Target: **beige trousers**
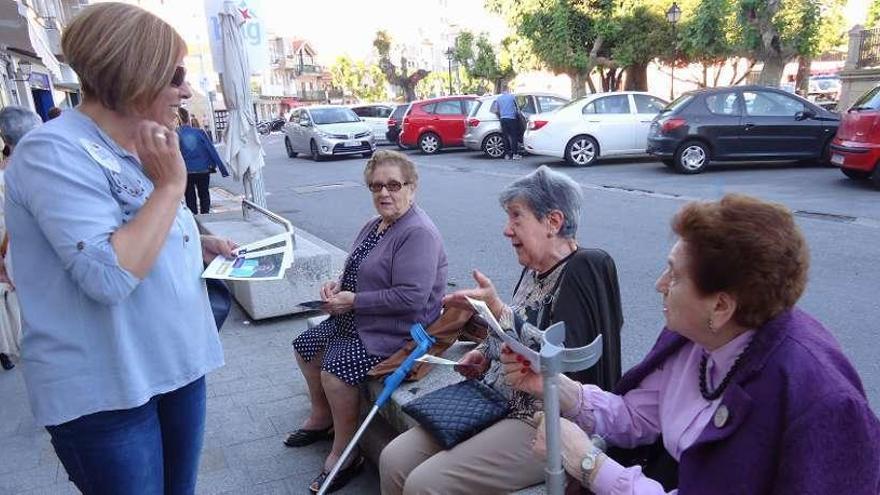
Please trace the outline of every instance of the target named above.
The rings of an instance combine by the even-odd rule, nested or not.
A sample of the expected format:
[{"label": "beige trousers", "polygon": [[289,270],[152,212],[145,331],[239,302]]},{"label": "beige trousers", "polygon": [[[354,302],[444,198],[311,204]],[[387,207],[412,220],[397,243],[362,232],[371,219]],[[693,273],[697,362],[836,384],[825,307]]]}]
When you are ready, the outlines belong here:
[{"label": "beige trousers", "polygon": [[416,427],[398,436],[382,451],[379,469],[382,495],[449,494],[506,494],[542,482],[544,478],[544,464],[532,451],[535,429],[523,421],[512,419],[505,419],[449,450],[443,450],[423,428]]}]

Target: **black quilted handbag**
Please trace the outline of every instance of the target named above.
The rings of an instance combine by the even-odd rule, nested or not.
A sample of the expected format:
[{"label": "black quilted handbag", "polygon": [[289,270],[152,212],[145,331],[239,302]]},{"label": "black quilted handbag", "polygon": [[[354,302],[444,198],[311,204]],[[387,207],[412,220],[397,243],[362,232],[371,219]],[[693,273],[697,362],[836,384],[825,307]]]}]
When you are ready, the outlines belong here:
[{"label": "black quilted handbag", "polygon": [[433,436],[436,441],[445,449],[449,449],[502,419],[510,412],[510,404],[501,394],[479,381],[473,380],[466,380],[436,390],[410,402],[403,407],[403,411],[412,417]]}]

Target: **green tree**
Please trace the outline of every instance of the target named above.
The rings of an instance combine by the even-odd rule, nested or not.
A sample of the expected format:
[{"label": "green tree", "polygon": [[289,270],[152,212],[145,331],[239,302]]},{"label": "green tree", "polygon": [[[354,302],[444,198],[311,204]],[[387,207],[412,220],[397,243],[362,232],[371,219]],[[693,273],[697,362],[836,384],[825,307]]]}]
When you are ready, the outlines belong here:
[{"label": "green tree", "polygon": [[373,102],[386,100],[388,95],[386,88],[387,81],[381,69],[375,65],[368,65],[363,61],[352,61],[348,56],[340,56],[330,68],[333,85],[361,101]]},{"label": "green tree", "polygon": [[432,72],[418,82],[415,88],[415,93],[418,99],[422,99],[431,98],[447,94],[450,86],[450,78],[448,72]]},{"label": "green tree", "polygon": [[591,90],[595,90],[588,76],[597,64],[605,42],[601,24],[613,14],[613,0],[486,0],[487,9],[505,16],[508,23],[517,33],[529,42],[529,48],[545,67],[557,74],[567,74],[571,79],[573,97],[584,96],[585,84],[589,84]]},{"label": "green tree", "polygon": [[880,0],[872,0],[869,6],[867,15],[866,28],[875,28],[880,27]]},{"label": "green tree", "polygon": [[653,60],[659,57],[664,57],[672,53],[673,40],[671,27],[665,19],[666,2],[654,0],[624,0],[617,3],[613,15],[605,24],[606,42],[608,46],[608,58],[598,67],[603,78],[603,87],[607,90],[618,89],[621,72],[625,70],[627,74],[625,89],[647,91],[647,66]]},{"label": "green tree", "polygon": [[[683,16],[682,25],[676,40],[679,60],[688,63],[699,63],[702,67],[701,76],[694,81],[702,87],[714,87],[720,84],[735,85],[744,79],[756,63],[751,59],[743,72],[739,72],[741,56],[748,54],[743,42],[743,30],[738,21],[736,13],[736,6],[732,0],[691,0],[682,3]],[[719,81],[724,68],[729,66],[732,70],[731,80]]]},{"label": "green tree", "polygon": [[[477,38],[470,31],[463,31],[456,38],[454,46],[454,59],[463,68],[468,80],[468,85],[462,85],[462,92],[481,93],[492,91],[498,94],[515,77],[515,73],[511,56],[500,57],[485,34],[480,34]],[[505,51],[512,42],[512,38],[506,38],[501,51]]]},{"label": "green tree", "polygon": [[[744,43],[755,58],[764,64],[757,84],[772,86],[779,86],[785,64],[798,57],[813,58],[822,48],[822,40],[834,37],[833,31],[837,29],[834,24],[842,5],[840,0],[792,0],[784,2],[780,0],[739,0],[738,20],[744,29]],[[832,35],[828,35],[828,30],[832,30]]]},{"label": "green tree", "polygon": [[409,102],[416,99],[416,94],[415,89],[417,84],[430,73],[422,68],[411,72],[408,67],[408,61],[405,55],[401,56],[399,66],[394,65],[391,60],[392,39],[388,33],[383,30],[379,30],[376,34],[373,44],[378,53],[380,58],[379,67],[382,72],[390,83],[401,88],[404,94],[405,101]]}]

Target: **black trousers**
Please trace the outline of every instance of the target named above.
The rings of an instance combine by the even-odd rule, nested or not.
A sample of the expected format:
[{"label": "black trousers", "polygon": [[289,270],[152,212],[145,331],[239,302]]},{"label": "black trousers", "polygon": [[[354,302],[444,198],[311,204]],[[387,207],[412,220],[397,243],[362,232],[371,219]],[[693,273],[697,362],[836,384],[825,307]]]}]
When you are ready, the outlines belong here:
[{"label": "black trousers", "polygon": [[518,119],[501,118],[500,120],[502,133],[505,140],[505,156],[511,156],[518,153],[519,141],[519,123]]},{"label": "black trousers", "polygon": [[[187,182],[185,192],[185,200],[187,207],[191,210],[193,214],[204,214],[209,213],[211,204],[209,188],[210,180],[210,172],[203,172],[201,173],[189,173],[187,176]],[[198,197],[198,209],[197,206],[197,195]]]}]

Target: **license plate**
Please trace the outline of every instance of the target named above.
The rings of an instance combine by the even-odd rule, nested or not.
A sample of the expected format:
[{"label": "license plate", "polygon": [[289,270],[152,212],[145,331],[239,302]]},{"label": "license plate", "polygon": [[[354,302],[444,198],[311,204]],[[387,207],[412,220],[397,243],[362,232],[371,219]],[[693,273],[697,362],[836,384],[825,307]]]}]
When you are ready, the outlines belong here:
[{"label": "license plate", "polygon": [[357,147],[361,146],[361,141],[346,141],[345,144],[346,147]]},{"label": "license plate", "polygon": [[844,156],[840,154],[832,154],[831,161],[834,165],[838,165],[839,166],[844,164]]}]

